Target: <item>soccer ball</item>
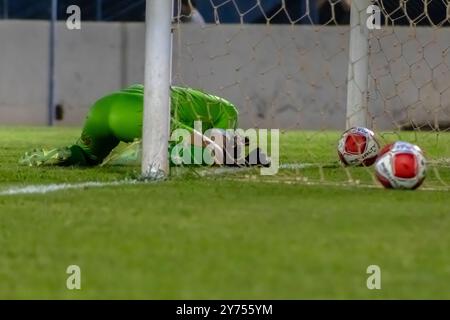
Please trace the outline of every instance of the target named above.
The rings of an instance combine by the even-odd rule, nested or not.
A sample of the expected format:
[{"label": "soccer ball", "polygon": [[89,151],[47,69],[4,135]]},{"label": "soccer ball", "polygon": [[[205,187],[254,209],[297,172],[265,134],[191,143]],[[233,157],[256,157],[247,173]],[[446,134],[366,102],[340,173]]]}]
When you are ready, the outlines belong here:
[{"label": "soccer ball", "polygon": [[363,127],[354,127],[344,132],[341,137],[338,143],[338,154],[341,161],[344,165],[353,166],[371,166],[376,160],[380,147],[374,135],[373,131]]},{"label": "soccer ball", "polygon": [[376,176],[383,186],[387,188],[400,189],[415,189],[419,187],[425,179],[426,173],[426,160],[421,150],[418,146],[405,142],[399,141],[388,145],[381,151],[375,165]]}]

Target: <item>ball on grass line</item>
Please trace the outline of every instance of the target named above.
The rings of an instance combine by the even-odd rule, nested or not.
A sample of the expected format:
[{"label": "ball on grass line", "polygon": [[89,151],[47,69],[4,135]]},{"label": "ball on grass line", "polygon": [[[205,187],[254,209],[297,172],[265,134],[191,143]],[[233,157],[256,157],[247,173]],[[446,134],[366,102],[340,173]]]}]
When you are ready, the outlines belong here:
[{"label": "ball on grass line", "polygon": [[406,142],[398,141],[384,147],[381,151],[375,164],[376,177],[384,187],[395,189],[416,189],[422,184],[426,176],[426,161],[422,151],[418,146]]}]

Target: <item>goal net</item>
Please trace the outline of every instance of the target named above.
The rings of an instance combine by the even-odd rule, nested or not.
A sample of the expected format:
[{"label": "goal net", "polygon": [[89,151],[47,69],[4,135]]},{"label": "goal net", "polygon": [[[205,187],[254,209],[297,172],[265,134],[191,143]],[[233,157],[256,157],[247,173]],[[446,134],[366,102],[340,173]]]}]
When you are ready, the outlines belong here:
[{"label": "goal net", "polygon": [[448,188],[450,181],[450,46],[450,5],[444,0],[390,1],[341,0],[266,1],[262,0],[208,0],[196,1],[197,8],[208,7],[211,16],[204,17],[207,23],[202,22],[191,1],[175,0],[172,83],[177,85],[198,88],[231,101],[239,108],[239,128],[280,129],[280,170],[276,176],[260,177],[254,170],[244,176],[239,174],[240,179],[254,178],[285,182],[378,186],[375,179],[373,167],[348,168],[340,165],[337,156],[337,142],[342,132],[349,126],[356,125],[366,126],[375,132],[382,145],[398,140],[403,140],[419,145],[425,152],[429,165],[425,188]]}]

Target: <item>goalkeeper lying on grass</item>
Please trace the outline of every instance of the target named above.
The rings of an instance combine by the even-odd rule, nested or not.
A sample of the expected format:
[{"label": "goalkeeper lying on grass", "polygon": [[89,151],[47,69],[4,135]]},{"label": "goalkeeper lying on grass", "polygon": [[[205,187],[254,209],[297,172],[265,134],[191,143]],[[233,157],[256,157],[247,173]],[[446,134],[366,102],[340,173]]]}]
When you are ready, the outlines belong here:
[{"label": "goalkeeper lying on grass", "polygon": [[[38,149],[28,152],[19,160],[20,164],[29,166],[52,165],[69,166],[73,165],[84,166],[93,166],[102,164],[114,148],[118,146],[120,142],[131,143],[131,148],[126,149],[122,155],[126,158],[128,149],[128,155],[133,154],[136,161],[136,154],[140,154],[142,130],[143,106],[144,89],[142,85],[135,85],[103,97],[92,106],[88,115],[80,138],[74,145],[50,150]],[[194,153],[203,155],[204,148],[208,147],[214,149],[214,154],[222,153],[221,161],[207,161],[207,163],[225,164],[224,159],[233,159],[225,163],[233,165],[241,164],[250,165],[249,159],[257,159],[256,164],[270,165],[268,158],[257,148],[239,160],[240,153],[237,148],[244,148],[246,140],[236,135],[231,137],[226,133],[226,129],[236,129],[238,117],[238,112],[234,105],[224,99],[189,88],[171,87],[171,132],[180,128],[188,130],[192,134],[191,150],[201,148],[202,153],[191,152],[190,157],[194,157]],[[223,143],[216,143],[203,134],[206,130],[216,128],[223,135]],[[195,131],[194,126],[195,121],[201,121],[202,127],[202,132]],[[227,143],[232,145],[233,154],[229,155]],[[191,161],[196,164],[206,164],[202,159]],[[177,142],[170,142],[169,153]],[[196,145],[194,141],[201,141]]]}]

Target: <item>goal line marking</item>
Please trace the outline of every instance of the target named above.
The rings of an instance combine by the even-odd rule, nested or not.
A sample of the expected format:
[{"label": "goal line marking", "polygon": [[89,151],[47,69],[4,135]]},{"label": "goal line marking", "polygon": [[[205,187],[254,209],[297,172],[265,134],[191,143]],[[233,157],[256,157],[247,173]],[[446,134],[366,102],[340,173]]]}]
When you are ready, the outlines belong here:
[{"label": "goal line marking", "polygon": [[[354,182],[343,182],[323,181],[303,179],[292,178],[262,179],[258,179],[258,176],[254,175],[255,176],[239,177],[225,177],[224,180],[242,182],[246,182],[253,183],[258,182],[272,184],[285,184],[290,185],[313,186],[322,186],[335,187],[354,188],[379,189],[381,190],[384,189],[381,185],[373,184],[365,184]],[[450,186],[433,187],[421,186],[418,191],[441,191],[446,192],[450,191]]]},{"label": "goal line marking", "polygon": [[[200,177],[211,177],[230,174],[247,173],[245,177],[226,177],[225,179],[230,181],[267,183],[312,186],[354,187],[360,188],[381,189],[381,186],[374,184],[363,184],[348,182],[318,181],[304,179],[296,177],[266,177],[262,178],[257,175],[249,175],[250,171],[254,170],[254,167],[235,168],[221,167],[216,168],[208,168],[196,171]],[[141,185],[149,182],[133,179],[124,179],[126,180],[111,181],[107,182],[91,181],[76,183],[59,183],[35,185],[14,186],[4,189],[0,189],[0,196],[28,195],[37,194],[45,194],[67,190],[73,190],[89,188],[97,188],[132,185]],[[304,168],[318,167],[318,164],[310,163],[290,163],[280,165],[280,169],[291,170],[306,169]],[[450,191],[450,186],[444,186],[440,187],[421,187],[420,190],[427,191]],[[175,176],[181,176],[182,174],[175,173]]]},{"label": "goal line marking", "polygon": [[4,190],[0,190],[0,196],[24,195],[31,194],[45,194],[65,190],[91,188],[99,188],[113,186],[135,185],[144,183],[137,180],[119,180],[121,181],[103,182],[98,182],[92,181],[77,183],[68,183],[40,185],[31,185],[20,187],[18,186],[9,188]]},{"label": "goal line marking", "polygon": [[[31,194],[44,194],[66,190],[72,190],[88,188],[98,188],[114,186],[136,185],[146,183],[142,181],[130,179],[122,180],[106,182],[91,181],[76,183],[59,183],[35,185],[15,186],[4,189],[0,189],[0,196],[26,195]],[[250,168],[214,168],[214,170],[199,170],[199,175],[201,176],[220,175],[247,171],[254,168],[248,167]],[[305,164],[288,164],[296,168],[305,168]],[[284,169],[284,166],[280,167]]]}]

